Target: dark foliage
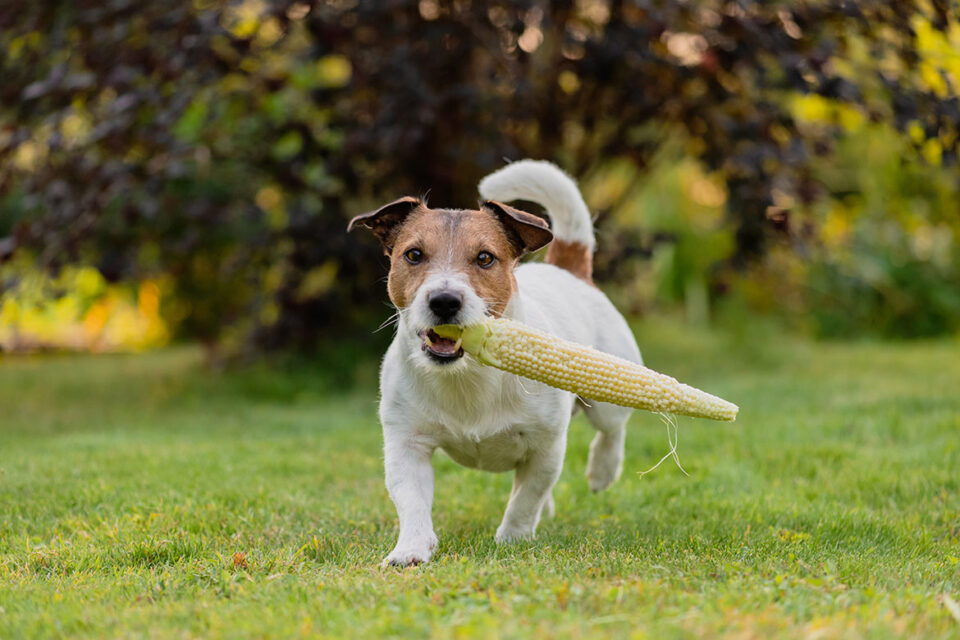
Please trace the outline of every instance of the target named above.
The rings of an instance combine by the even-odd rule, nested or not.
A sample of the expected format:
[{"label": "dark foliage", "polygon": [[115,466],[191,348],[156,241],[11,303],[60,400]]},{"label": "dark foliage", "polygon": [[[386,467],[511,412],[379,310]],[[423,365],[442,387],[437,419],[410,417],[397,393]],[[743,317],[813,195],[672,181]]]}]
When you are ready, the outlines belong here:
[{"label": "dark foliage", "polygon": [[[173,275],[185,332],[213,343],[229,332],[258,347],[308,347],[323,339],[363,336],[384,315],[383,258],[374,239],[344,234],[348,217],[404,194],[425,194],[438,205],[472,206],[477,180],[508,158],[535,157],[556,160],[573,174],[584,174],[606,158],[624,157],[643,167],[666,137],[682,136],[690,153],[727,178],[729,215],[737,227],[734,266],[762,254],[770,235],[786,230],[787,212],[776,209],[771,193],[778,188],[805,203],[821,195],[808,167],[814,156],[831,151],[829,132],[801,132],[782,98],[789,92],[814,93],[858,105],[870,118],[903,127],[919,121],[926,135],[946,140],[944,162],[956,161],[960,109],[956,97],[935,95],[913,81],[917,56],[911,18],[928,6],[920,1],[726,2],[540,2],[336,1],[317,4],[273,2],[258,17],[239,5],[205,2],[112,0],[56,2],[6,1],[0,8],[0,189],[0,250],[29,247],[50,267],[72,260],[91,260],[110,278],[119,279],[157,270]],[[947,3],[938,1],[928,19],[939,29],[947,24]],[[853,42],[865,43],[869,54],[859,58],[850,51]]]}]

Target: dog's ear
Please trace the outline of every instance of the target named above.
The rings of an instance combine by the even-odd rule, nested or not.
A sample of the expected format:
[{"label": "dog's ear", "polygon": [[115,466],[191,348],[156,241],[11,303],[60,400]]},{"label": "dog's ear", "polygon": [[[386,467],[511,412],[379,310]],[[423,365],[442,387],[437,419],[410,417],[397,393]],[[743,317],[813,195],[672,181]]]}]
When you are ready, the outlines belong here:
[{"label": "dog's ear", "polygon": [[539,217],[495,201],[486,201],[480,204],[482,209],[493,213],[503,226],[509,239],[516,249],[518,256],[534,251],[546,245],[553,239],[553,235],[546,221]]},{"label": "dog's ear", "polygon": [[347,228],[348,233],[358,226],[370,229],[383,245],[387,255],[391,251],[400,227],[410,213],[423,203],[414,197],[404,197],[385,205],[374,211],[356,216],[350,222]]}]

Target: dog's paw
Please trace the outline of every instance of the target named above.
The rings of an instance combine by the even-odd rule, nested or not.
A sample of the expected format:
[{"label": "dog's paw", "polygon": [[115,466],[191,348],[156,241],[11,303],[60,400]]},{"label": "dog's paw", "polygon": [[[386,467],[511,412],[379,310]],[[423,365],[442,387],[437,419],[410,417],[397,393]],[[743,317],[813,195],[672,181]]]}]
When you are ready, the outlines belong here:
[{"label": "dog's paw", "polygon": [[438,543],[436,536],[430,538],[421,542],[398,544],[388,556],[383,560],[382,565],[384,567],[390,566],[405,567],[415,566],[429,561]]},{"label": "dog's paw", "polygon": [[608,467],[602,467],[598,469],[591,469],[587,476],[589,488],[591,492],[596,493],[601,491],[607,488],[618,478],[620,474],[616,468],[612,469]]},{"label": "dog's paw", "polygon": [[501,524],[498,528],[495,535],[495,543],[502,544],[534,539],[535,533],[533,528],[528,528],[514,527]]},{"label": "dog's paw", "polygon": [[555,505],[552,496],[548,496],[545,501],[541,509],[541,519],[549,519],[555,517]]},{"label": "dog's paw", "polygon": [[590,490],[595,493],[603,490],[610,486],[621,474],[623,466],[623,451],[622,442],[599,432],[591,443],[586,473]]}]

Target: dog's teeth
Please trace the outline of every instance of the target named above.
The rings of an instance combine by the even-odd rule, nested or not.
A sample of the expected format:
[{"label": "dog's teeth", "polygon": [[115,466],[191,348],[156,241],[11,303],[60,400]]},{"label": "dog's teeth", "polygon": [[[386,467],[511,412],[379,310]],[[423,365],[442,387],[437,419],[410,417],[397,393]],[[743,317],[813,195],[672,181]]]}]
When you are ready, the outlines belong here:
[{"label": "dog's teeth", "polygon": [[457,339],[455,344],[454,351],[455,352],[459,351],[461,347],[462,343],[462,337]]}]

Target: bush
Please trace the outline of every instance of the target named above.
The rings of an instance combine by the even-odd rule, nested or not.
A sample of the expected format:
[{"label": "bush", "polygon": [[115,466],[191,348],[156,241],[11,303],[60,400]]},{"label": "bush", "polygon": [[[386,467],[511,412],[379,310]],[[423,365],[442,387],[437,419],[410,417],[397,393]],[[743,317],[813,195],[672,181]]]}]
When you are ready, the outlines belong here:
[{"label": "bush", "polygon": [[[378,349],[389,336],[368,334],[385,315],[383,290],[375,284],[385,273],[377,245],[369,238],[345,238],[348,217],[400,195],[429,192],[433,203],[469,207],[479,178],[507,158],[540,157],[555,160],[576,175],[589,175],[613,159],[644,171],[667,139],[683,139],[685,154],[723,184],[731,243],[711,256],[740,270],[765,253],[772,238],[789,230],[777,193],[805,207],[820,195],[810,168],[830,147],[836,127],[804,128],[791,108],[791,96],[816,96],[850,105],[862,117],[920,133],[915,142],[948,163],[956,159],[958,111],[947,28],[956,29],[944,2],[877,3],[846,0],[785,4],[756,2],[566,2],[538,4],[522,0],[449,4],[427,0],[384,3],[188,2],[180,0],[44,3],[11,0],[0,11],[0,193],[0,256],[27,247],[45,268],[76,262],[94,265],[110,281],[168,276],[180,333],[231,350],[313,347],[324,341],[366,340]],[[674,246],[676,274],[703,270],[699,251],[688,240]],[[716,278],[674,275],[664,289],[693,291]],[[617,235],[617,222],[601,214],[603,232]]]}]

